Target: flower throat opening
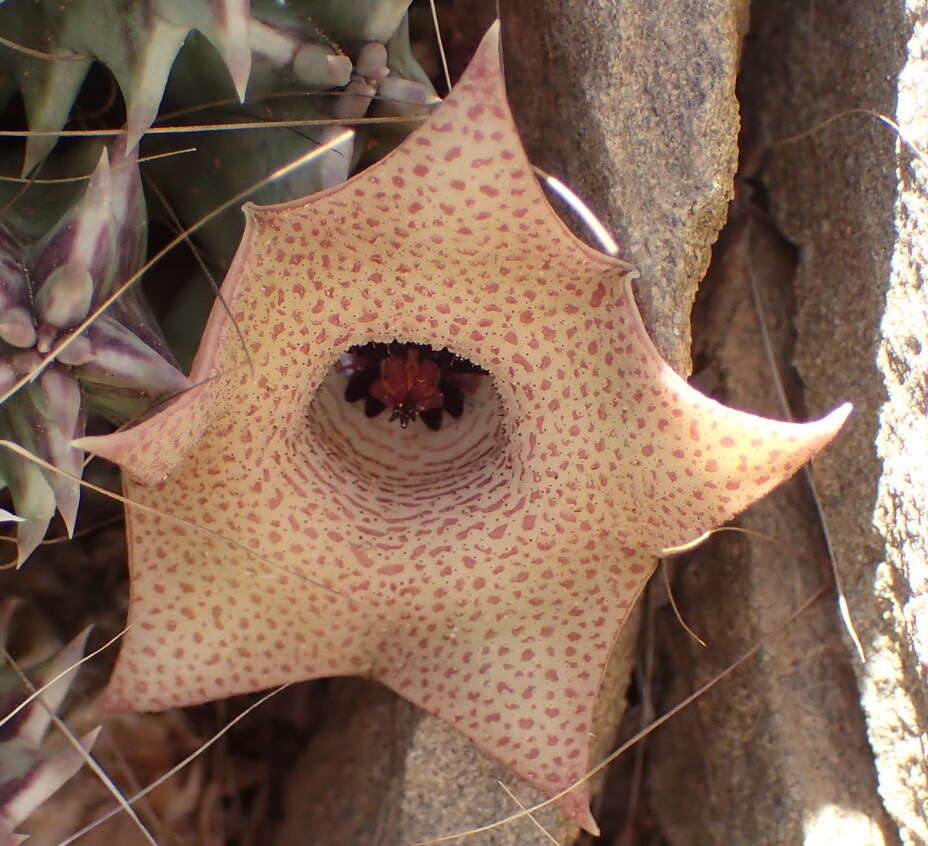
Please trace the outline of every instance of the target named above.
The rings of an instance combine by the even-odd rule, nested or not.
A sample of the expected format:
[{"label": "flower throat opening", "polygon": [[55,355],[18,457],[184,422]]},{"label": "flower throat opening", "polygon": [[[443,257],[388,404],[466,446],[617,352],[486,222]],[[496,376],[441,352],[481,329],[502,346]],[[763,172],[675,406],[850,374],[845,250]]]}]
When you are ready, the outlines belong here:
[{"label": "flower throat opening", "polygon": [[444,348],[438,349],[414,341],[396,340],[351,346],[342,353],[330,369],[310,403],[307,412],[313,455],[320,477],[330,478],[337,487],[350,486],[352,499],[372,509],[429,505],[442,507],[474,497],[510,476],[510,445],[506,430],[506,411],[488,370]]}]

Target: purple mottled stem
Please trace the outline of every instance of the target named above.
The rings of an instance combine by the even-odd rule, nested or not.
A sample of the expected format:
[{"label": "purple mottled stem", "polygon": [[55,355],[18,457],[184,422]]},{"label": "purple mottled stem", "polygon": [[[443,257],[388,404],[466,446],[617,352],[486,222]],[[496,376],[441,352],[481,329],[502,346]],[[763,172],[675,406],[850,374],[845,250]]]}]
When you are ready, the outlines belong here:
[{"label": "purple mottled stem", "polygon": [[22,247],[14,236],[4,227],[0,226],[0,338],[13,346],[24,348],[32,347],[36,340],[36,333],[30,306],[30,294],[28,278],[22,259]]},{"label": "purple mottled stem", "polygon": [[189,386],[189,381],[180,371],[128,329],[110,316],[103,314],[84,332],[84,337],[89,341],[92,357],[84,363],[76,366],[75,370],[79,379],[116,388],[129,388],[146,397],[156,398],[181,392]]}]

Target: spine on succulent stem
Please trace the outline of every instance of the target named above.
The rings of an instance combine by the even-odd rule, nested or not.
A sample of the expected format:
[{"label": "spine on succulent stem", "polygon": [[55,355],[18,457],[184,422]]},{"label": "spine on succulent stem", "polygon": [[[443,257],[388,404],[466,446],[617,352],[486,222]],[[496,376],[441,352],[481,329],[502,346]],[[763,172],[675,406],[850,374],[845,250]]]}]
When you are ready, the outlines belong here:
[{"label": "spine on succulent stem", "polygon": [[[53,752],[45,739],[54,714],[59,710],[78,672],[74,666],[83,654],[89,631],[88,627],[67,645],[55,649],[51,656],[27,668],[26,674],[37,688],[42,689],[42,698],[27,701],[25,689],[18,675],[11,668],[0,669],[0,714],[4,715],[0,737],[0,844],[22,843],[27,836],[15,834],[15,829],[83,766],[83,756],[74,746]],[[5,649],[9,631],[20,601],[8,599],[0,602],[0,643]],[[78,738],[86,751],[92,747],[99,732],[98,728]]]},{"label": "spine on succulent stem", "polygon": [[[3,457],[3,479],[11,490],[17,514],[25,520],[17,528],[20,565],[40,541],[56,506],[70,536],[75,527],[83,453],[69,444],[84,433],[86,410],[90,406],[118,424],[146,410],[156,399],[184,390],[189,381],[177,368],[138,288],[129,290],[78,337],[32,383],[25,386],[4,405],[0,423],[0,435],[17,442],[67,475],[39,468],[16,454]],[[25,249],[9,227],[0,224],[0,297],[6,307],[0,327],[0,378],[9,386],[35,370],[59,343],[72,334],[92,310],[139,267],[145,256],[146,216],[135,152],[120,141],[104,152],[83,196],[33,245]]]}]

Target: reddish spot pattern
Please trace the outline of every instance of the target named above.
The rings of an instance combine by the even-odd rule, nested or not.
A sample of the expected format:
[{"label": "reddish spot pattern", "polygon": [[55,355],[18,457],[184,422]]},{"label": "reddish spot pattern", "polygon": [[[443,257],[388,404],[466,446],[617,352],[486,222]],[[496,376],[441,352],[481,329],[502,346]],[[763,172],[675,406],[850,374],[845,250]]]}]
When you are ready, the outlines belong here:
[{"label": "reddish spot pattern", "polygon": [[[586,772],[591,714],[609,648],[662,548],[685,542],[728,519],[787,476],[834,435],[841,414],[807,426],[779,423],[724,408],[688,387],[660,360],[641,323],[630,291],[630,268],[579,243],[550,209],[530,171],[506,105],[494,29],[446,103],[394,153],[336,190],[281,206],[249,210],[247,233],[223,289],[249,347],[254,375],[222,308],[211,316],[191,378],[202,385],[150,420],[122,434],[85,443],[127,467],[129,497],[210,529],[210,533],[135,508],[128,511],[133,583],[129,630],[107,695],[110,707],[146,710],[182,705],[306,678],[359,673],[373,676],[449,723],[549,794],[565,787]],[[494,378],[461,419],[435,433],[370,421],[338,397],[338,385],[325,376],[346,346],[395,337],[452,349],[489,370]],[[585,791],[576,789],[560,804],[582,824],[591,824]]]}]

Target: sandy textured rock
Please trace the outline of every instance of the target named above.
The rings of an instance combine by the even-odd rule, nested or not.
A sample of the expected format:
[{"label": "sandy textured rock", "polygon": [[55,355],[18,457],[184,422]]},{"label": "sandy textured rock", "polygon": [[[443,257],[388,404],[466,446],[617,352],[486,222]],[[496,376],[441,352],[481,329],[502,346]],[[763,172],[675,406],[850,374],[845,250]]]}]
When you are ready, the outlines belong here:
[{"label": "sandy textured rock", "polygon": [[[709,257],[709,248],[724,220],[736,158],[737,110],[734,93],[741,2],[629,4],[615,0],[591,7],[509,0],[502,6],[508,91],[529,152],[539,165],[570,183],[617,233],[625,257],[642,267],[639,301],[645,321],[663,355],[684,372],[689,364],[689,308]],[[288,818],[307,808],[274,842],[290,844],[298,831],[304,842],[402,845],[426,834],[446,833],[512,813],[514,805],[497,784],[498,767],[437,721],[386,694],[368,691],[357,681],[335,682],[332,717],[305,753],[288,798]],[[629,625],[618,644],[602,700],[601,738],[605,746],[619,719],[635,631]],[[466,842],[521,845],[549,842],[526,822]],[[306,802],[314,787],[330,778],[329,802]],[[475,0],[472,20],[491,21],[493,4]],[[522,802],[535,801],[530,791],[506,778]],[[335,762],[334,777],[318,772],[320,758]],[[550,831],[568,836],[556,820],[546,819]],[[375,797],[357,809],[360,790]]]},{"label": "sandy textured rock", "polygon": [[[842,842],[861,845],[894,843],[896,834],[879,801],[873,764],[852,667],[833,602],[821,533],[806,483],[800,475],[751,509],[736,522],[785,544],[734,534],[721,534],[679,563],[676,595],[687,621],[709,645],[700,647],[681,628],[668,607],[660,617],[664,669],[669,682],[661,697],[659,710],[666,710],[762,639],[762,652],[657,733],[651,750],[650,801],[672,846],[810,844]],[[774,416],[782,412],[764,352],[750,288],[751,273],[759,289],[779,367],[793,401],[801,394],[790,364],[793,349],[791,317],[795,251],[775,231],[742,207],[721,239],[713,269],[703,286],[694,313],[695,357],[700,385],[731,401]],[[773,635],[794,610],[824,584],[826,594],[780,636]]]},{"label": "sandy textured rock", "polygon": [[[928,212],[925,189],[928,167],[899,146],[895,134],[871,115],[846,115],[800,142],[776,149],[769,177],[774,214],[801,252],[797,284],[798,369],[805,383],[809,411],[828,406],[838,396],[852,400],[859,410],[847,435],[817,464],[817,475],[834,536],[840,569],[868,658],[858,675],[883,798],[906,843],[928,843],[928,766],[925,740],[928,729],[926,606],[928,579],[924,541],[928,527],[925,396],[928,296],[924,287]],[[782,30],[765,30],[774,49],[789,63],[788,86],[780,69],[770,68],[768,114],[770,133],[776,139],[794,134],[848,108],[864,106],[895,118],[914,142],[928,148],[928,64],[925,59],[928,5],[920,1],[901,6],[870,0],[858,4],[817,3],[814,11],[777,12]]]},{"label": "sandy textured rock", "polygon": [[[751,263],[760,278],[772,260],[795,244],[796,276],[786,267],[770,281],[773,317],[797,335],[779,334],[781,366],[798,370],[791,397],[797,410],[811,415],[841,399],[853,401],[856,410],[843,434],[816,462],[815,475],[833,538],[840,574],[866,654],[864,665],[838,625],[831,600],[819,604],[788,635],[765,647],[762,667],[741,672],[728,695],[710,698],[694,712],[711,731],[694,759],[675,757],[656,778],[673,791],[672,767],[704,766],[715,786],[711,795],[661,805],[676,843],[928,843],[928,696],[926,692],[928,571],[924,543],[928,510],[926,394],[928,303],[924,285],[928,215],[925,187],[928,170],[877,117],[845,111],[865,107],[897,119],[909,139],[927,148],[926,3],[839,2],[756,2],[741,91],[744,112],[759,129],[760,193],[784,239],[776,249],[755,242]],[[787,552],[727,538],[691,563],[681,585],[691,622],[733,655],[813,586],[817,575]],[[751,301],[717,292],[704,318],[721,392],[754,408],[765,395],[764,360],[746,358],[757,337],[733,337]],[[778,512],[765,503],[753,511],[746,524],[823,553],[810,502],[795,486],[781,493]],[[693,722],[671,728],[658,746],[672,756],[692,744]],[[714,603],[719,614],[700,618],[699,604]],[[747,273],[743,248],[737,275]],[[676,637],[675,650],[694,651]],[[873,750],[860,745],[865,731]],[[857,690],[847,684],[853,671]]]},{"label": "sandy textured rock", "polygon": [[662,354],[677,370],[689,372],[690,308],[727,209],[737,157],[738,108],[734,93],[741,33],[746,20],[746,4],[738,0],[565,3],[554,0],[511,0],[503,5],[507,79],[514,112],[528,150],[536,164],[565,181],[586,200],[617,237],[623,257],[640,267],[642,277],[637,289],[639,307]]}]

